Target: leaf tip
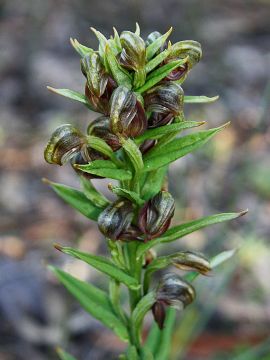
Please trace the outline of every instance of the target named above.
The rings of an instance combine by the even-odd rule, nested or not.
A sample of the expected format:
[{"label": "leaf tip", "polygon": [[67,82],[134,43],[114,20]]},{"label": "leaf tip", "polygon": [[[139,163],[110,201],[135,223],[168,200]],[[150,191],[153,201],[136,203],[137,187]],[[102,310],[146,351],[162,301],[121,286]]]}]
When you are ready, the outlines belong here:
[{"label": "leaf tip", "polygon": [[52,183],[49,179],[43,177],[41,180],[44,184],[49,185],[53,184]]},{"label": "leaf tip", "polygon": [[59,245],[61,244],[55,243],[53,245],[55,249],[61,252],[63,252],[63,246]]}]

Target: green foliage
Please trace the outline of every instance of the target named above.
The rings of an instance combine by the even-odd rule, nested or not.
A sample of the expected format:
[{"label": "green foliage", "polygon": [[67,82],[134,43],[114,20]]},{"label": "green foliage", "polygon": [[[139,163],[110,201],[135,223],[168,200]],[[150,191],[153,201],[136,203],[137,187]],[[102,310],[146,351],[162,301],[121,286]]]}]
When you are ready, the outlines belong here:
[{"label": "green foliage", "polygon": [[104,257],[94,255],[87,253],[82,252],[77,250],[70,247],[63,247],[59,245],[54,245],[57,249],[64,253],[74,257],[83,261],[100,271],[121,283],[123,283],[128,287],[135,290],[140,288],[141,286],[136,279],[131,276],[126,272],[119,268],[115,265],[109,260]]},{"label": "green foliage", "polygon": [[[185,96],[181,86],[191,70],[201,58],[202,52],[200,44],[196,41],[186,40],[172,44],[168,39],[172,31],[171,27],[163,36],[157,32],[150,33],[145,42],[141,36],[140,28],[137,23],[135,32],[124,31],[119,35],[114,27],[113,34],[108,40],[101,32],[91,28],[100,43],[96,51],[71,38],[71,43],[81,58],[81,70],[86,79],[85,94],[71,90],[48,87],[52,92],[82,103],[89,109],[99,113],[98,117],[88,126],[89,131],[87,135],[72,125],[65,124],[53,133],[45,151],[45,161],[59,166],[69,163],[80,177],[82,191],[68,186],[45,180],[62,199],[89,219],[97,221],[99,229],[105,236],[110,257],[99,256],[56,244],[56,249],[86,263],[109,278],[109,291],[104,291],[57,268],[50,267],[58,279],[77,300],[86,311],[115,333],[122,340],[128,342],[127,350],[120,358],[130,360],[165,360],[169,358],[176,313],[172,305],[188,305],[195,298],[195,291],[190,284],[199,274],[205,274],[234,255],[235,250],[225,251],[209,260],[195,252],[179,251],[169,255],[155,257],[152,250],[155,246],[169,243],[208,226],[237,218],[247,212],[217,214],[197,219],[169,228],[176,202],[167,190],[167,175],[169,164],[200,148],[228,124],[204,131],[194,131],[184,136],[178,136],[182,131],[195,128],[206,122],[186,121],[183,109],[184,103],[212,103],[219,97]],[[116,198],[110,202],[92,183],[92,178],[103,178],[117,180],[116,184],[109,183],[108,188]],[[171,265],[190,272],[182,277],[168,272],[157,285],[149,286],[153,272],[166,270]],[[144,346],[141,340],[145,315],[152,310],[156,322],[152,325]],[[130,311],[126,314],[120,296],[124,284],[129,292]],[[63,360],[75,360],[72,356],[58,348],[58,355]]]},{"label": "green foliage", "polygon": [[82,192],[72,187],[67,186],[44,179],[44,182],[49,184],[56,193],[65,201],[71,206],[77,210],[85,216],[92,220],[97,220],[98,216],[103,210],[94,203]]},{"label": "green foliage", "polygon": [[92,285],[83,281],[79,280],[67,273],[61,270],[54,267],[50,266],[50,270],[54,272],[54,273],[58,279],[67,289],[80,303],[83,308],[90,314],[116,333],[123,341],[128,341],[128,333],[126,327],[118,317],[114,314],[109,298],[106,293]]},{"label": "green foliage", "polygon": [[82,103],[87,106],[90,110],[94,110],[93,109],[91,106],[91,105],[87,99],[86,96],[76,91],[67,89],[56,89],[52,87],[48,86],[46,88],[52,92],[65,97]]}]

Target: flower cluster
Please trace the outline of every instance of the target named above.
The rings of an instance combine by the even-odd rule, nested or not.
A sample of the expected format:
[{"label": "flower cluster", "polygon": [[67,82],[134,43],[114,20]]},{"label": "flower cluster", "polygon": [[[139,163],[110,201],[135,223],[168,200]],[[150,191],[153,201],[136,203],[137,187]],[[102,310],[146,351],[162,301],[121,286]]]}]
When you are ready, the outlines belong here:
[{"label": "flower cluster", "polygon": [[[151,308],[155,320],[160,328],[164,327],[167,306],[184,307],[192,302],[195,296],[195,290],[185,279],[174,273],[168,273],[162,277],[154,290],[149,291],[152,273],[170,266],[206,275],[211,269],[210,262],[201,254],[184,251],[157,258],[151,249],[156,245],[167,243],[208,225],[235,218],[244,213],[227,213],[204,218],[169,229],[175,208],[175,201],[167,190],[166,173],[169,164],[203,145],[225,126],[178,137],[180,131],[202,125],[202,122],[186,121],[184,117],[184,102],[212,102],[218,98],[185,96],[182,86],[190,70],[201,60],[202,52],[199,42],[189,40],[172,43],[168,40],[172,29],[163,35],[156,31],[148,35],[145,40],[140,35],[138,24],[135,32],[124,31],[119,35],[115,28],[114,35],[107,39],[99,31],[92,29],[100,43],[97,51],[81,44],[74,38],[70,42],[81,57],[81,71],[86,80],[84,94],[66,89],[49,89],[56,93],[80,102],[99,115],[88,126],[85,134],[69,123],[57,128],[52,135],[44,152],[45,160],[51,164],[63,165],[69,163],[81,178],[83,191],[50,182],[54,190],[68,203],[89,218],[96,221],[100,231],[106,237],[112,260],[57,245],[57,249],[82,260],[110,277],[112,281],[109,297],[93,287],[88,287],[70,276],[56,269],[56,275],[90,313],[116,332],[122,339],[130,342],[138,355],[142,355],[140,334],[143,317]],[[107,184],[116,197],[112,202],[96,189],[91,180],[95,178],[107,178],[119,181],[118,185]],[[118,291],[119,284],[125,284],[130,290],[131,313],[130,318],[120,310]],[[102,304],[97,300],[102,298]]]}]

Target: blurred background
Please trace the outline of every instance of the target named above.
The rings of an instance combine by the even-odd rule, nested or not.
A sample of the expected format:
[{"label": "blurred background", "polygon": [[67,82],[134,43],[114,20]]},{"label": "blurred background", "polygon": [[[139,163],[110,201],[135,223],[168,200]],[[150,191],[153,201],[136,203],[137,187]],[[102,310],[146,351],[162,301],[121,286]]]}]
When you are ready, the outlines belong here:
[{"label": "blurred background", "polygon": [[[134,30],[136,20],[140,24],[143,38],[156,29],[163,33],[172,25],[174,29],[172,41],[193,39],[201,42],[204,54],[201,63],[193,69],[183,87],[187,95],[220,95],[220,100],[212,104],[185,106],[187,120],[207,121],[206,127],[216,127],[230,120],[232,125],[224,130],[202,149],[178,161],[171,167],[169,175],[170,189],[177,199],[176,223],[220,212],[227,212],[249,208],[249,214],[235,221],[197,232],[173,244],[170,249],[159,249],[168,253],[175,249],[198,250],[209,256],[226,249],[239,248],[237,255],[212,276],[197,280],[197,301],[179,317],[173,339],[172,358],[189,360],[220,359],[250,360],[270,358],[269,328],[270,324],[270,155],[269,107],[270,91],[269,71],[270,59],[270,2],[266,0],[229,0],[225,1],[173,0],[104,0],[0,0],[0,146],[0,203],[1,209],[0,232],[0,360],[43,360],[56,359],[55,347],[60,344],[82,360],[116,359],[124,347],[113,335],[83,311],[46,269],[46,263],[58,264],[78,277],[106,286],[95,271],[81,263],[58,253],[53,249],[52,244],[57,242],[95,253],[106,253],[106,247],[94,224],[64,204],[42,181],[41,177],[79,187],[78,179],[68,166],[62,168],[46,164],[43,158],[43,150],[50,135],[57,125],[70,122],[84,130],[95,115],[79,104],[48,92],[45,85],[83,91],[84,79],[80,71],[79,58],[69,43],[70,35],[89,47],[97,47],[97,41],[89,29],[91,25],[109,36],[114,25],[120,32],[125,29]],[[106,181],[99,181],[98,186],[106,190]],[[150,314],[145,327],[152,321]]]}]

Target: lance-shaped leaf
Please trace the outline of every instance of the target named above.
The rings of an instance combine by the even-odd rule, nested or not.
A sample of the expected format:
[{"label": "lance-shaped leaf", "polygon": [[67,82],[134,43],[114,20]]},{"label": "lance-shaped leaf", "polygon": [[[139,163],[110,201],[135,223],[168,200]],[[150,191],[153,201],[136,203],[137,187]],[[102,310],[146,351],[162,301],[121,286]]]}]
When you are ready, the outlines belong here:
[{"label": "lance-shaped leaf", "polygon": [[137,21],[136,23],[135,33],[137,36],[141,36],[140,35],[141,30],[140,32],[140,27]]},{"label": "lance-shaped leaf", "polygon": [[85,262],[101,272],[120,282],[124,284],[131,289],[135,290],[139,289],[141,285],[139,284],[137,280],[124,271],[119,268],[107,258],[79,251],[70,247],[63,247],[57,244],[54,246],[58,250],[73,257],[81,260]]},{"label": "lance-shaped leaf", "polygon": [[159,68],[151,73],[150,74],[146,79],[146,81],[144,85],[136,90],[136,92],[141,93],[145,92],[151,88],[163,79],[175,69],[181,65],[185,63],[186,59],[179,59],[181,60],[172,61],[169,63]]},{"label": "lance-shaped leaf", "polygon": [[169,53],[169,51],[167,50],[165,50],[163,51],[147,63],[145,67],[146,74],[148,74],[150,72],[159,65],[168,57]]},{"label": "lance-shaped leaf", "polygon": [[93,107],[92,107],[87,98],[84,94],[79,93],[79,92],[68,89],[58,89],[48,86],[47,85],[47,89],[52,92],[65,97],[69,98],[73,100],[78,101],[82,103],[86,106],[91,110],[94,111]]},{"label": "lance-shaped leaf", "polygon": [[86,177],[81,176],[80,178],[82,187],[83,187],[83,191],[86,197],[93,203],[97,206],[103,209],[110,204],[109,200],[101,193],[97,190],[96,189],[92,183],[91,180],[84,178]]},{"label": "lance-shaped leaf", "polygon": [[64,349],[58,348],[57,349],[57,354],[58,354],[60,359],[63,360],[76,360],[75,357],[74,357],[68,353],[63,350]]},{"label": "lance-shaped leaf", "polygon": [[74,165],[75,167],[84,172],[92,174],[103,177],[119,180],[129,180],[133,177],[130,171],[123,169],[119,169],[112,161],[108,160],[96,160],[86,165]]},{"label": "lance-shaped leaf", "polygon": [[200,122],[192,121],[183,121],[181,122],[163,126],[160,127],[147,130],[145,133],[137,137],[136,136],[135,143],[140,144],[144,141],[150,139],[158,139],[162,136],[166,134],[174,133],[179,131],[196,127],[197,127],[202,125],[206,123],[204,121]]},{"label": "lance-shaped leaf", "polygon": [[121,197],[125,198],[138,205],[141,206],[143,205],[145,201],[139,197],[139,195],[135,192],[110,184],[109,183],[108,187],[113,193],[120,197]]},{"label": "lance-shaped leaf", "polygon": [[99,137],[91,135],[87,136],[87,139],[89,147],[94,149],[98,151],[99,153],[103,154],[109,158],[117,165],[121,164],[117,158],[116,157],[112,149],[107,143],[106,141]]},{"label": "lance-shaped leaf", "polygon": [[121,141],[123,148],[128,156],[134,168],[135,172],[139,173],[140,172],[142,171],[144,166],[141,152],[135,143],[132,139],[128,138],[129,139],[124,139]]},{"label": "lance-shaped leaf", "polygon": [[102,33],[95,29],[95,28],[92,27],[90,28],[96,36],[99,42],[99,54],[102,60],[105,67],[107,68],[106,65],[105,52],[105,48],[107,43],[107,39],[106,38]]},{"label": "lance-shaped leaf", "polygon": [[109,298],[105,292],[90,284],[80,280],[61,270],[51,266],[49,268],[52,270],[58,279],[67,289],[79,302],[84,309],[95,318],[101,322],[106,326],[112,330],[124,341],[128,341],[129,336],[127,330],[125,326],[119,318],[114,314]]},{"label": "lance-shaped leaf", "polygon": [[122,48],[119,35],[118,32],[115,27],[113,27],[114,37],[113,39],[115,47],[117,50],[117,54],[121,52]]},{"label": "lance-shaped leaf", "polygon": [[219,96],[210,97],[204,96],[185,96],[184,98],[184,102],[187,103],[210,103],[214,102],[219,99]]},{"label": "lance-shaped leaf", "polygon": [[223,213],[205,217],[185,223],[174,227],[170,229],[164,234],[159,238],[152,240],[147,243],[140,245],[137,251],[137,258],[139,258],[148,250],[154,246],[161,244],[167,243],[178,239],[193,232],[206,227],[212,225],[226,221],[232,220],[240,217],[246,214],[247,210],[236,213]]},{"label": "lance-shaped leaf", "polygon": [[145,181],[142,187],[141,193],[144,200],[148,200],[158,193],[161,189],[163,185],[164,181],[168,168],[168,166],[164,166],[156,170],[150,171],[146,173],[145,172],[146,176]]},{"label": "lance-shaped leaf", "polygon": [[111,48],[109,43],[107,43],[105,48],[106,58],[107,64],[108,62],[109,69],[113,77],[119,86],[122,85],[129,89],[131,89],[132,85],[131,77],[129,75],[122,67],[119,63],[116,57]]},{"label": "lance-shaped leaf", "polygon": [[203,145],[208,141],[216,134],[229,124],[228,123],[220,127],[192,134],[173,140],[167,144],[163,147],[156,146],[144,156],[145,171],[153,170],[170,163],[176,160],[197,149]]},{"label": "lance-shaped leaf", "polygon": [[152,307],[156,301],[156,293],[153,291],[151,291],[140,300],[133,311],[131,318],[132,325],[137,333],[136,335],[139,340],[139,338],[140,330],[145,316],[147,313]]},{"label": "lance-shaped leaf", "polygon": [[92,202],[88,199],[84,193],[72,187],[50,181],[46,179],[43,179],[44,182],[50,185],[55,192],[66,202],[85,216],[92,220],[97,220],[99,215],[103,210],[97,206]]},{"label": "lance-shaped leaf", "polygon": [[70,38],[70,42],[73,47],[81,57],[85,57],[83,56],[88,55],[95,52],[94,51],[94,50],[84,45],[80,44],[78,40],[76,39]]},{"label": "lance-shaped leaf", "polygon": [[159,37],[148,45],[146,49],[146,56],[148,61],[153,57],[162,46],[170,35],[172,31],[172,26],[166,33]]}]

